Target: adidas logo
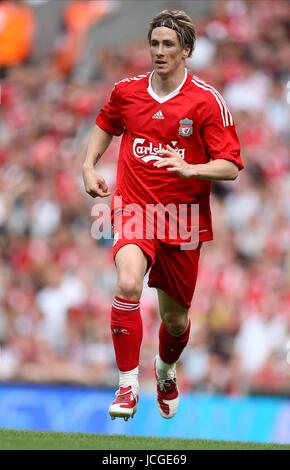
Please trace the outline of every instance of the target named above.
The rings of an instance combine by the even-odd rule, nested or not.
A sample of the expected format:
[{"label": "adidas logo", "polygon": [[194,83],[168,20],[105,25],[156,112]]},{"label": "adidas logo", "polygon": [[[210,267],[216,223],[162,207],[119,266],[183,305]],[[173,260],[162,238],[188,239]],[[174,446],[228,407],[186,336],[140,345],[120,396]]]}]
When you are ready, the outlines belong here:
[{"label": "adidas logo", "polygon": [[157,111],[152,117],[154,119],[164,119],[164,118],[163,114],[161,110]]}]

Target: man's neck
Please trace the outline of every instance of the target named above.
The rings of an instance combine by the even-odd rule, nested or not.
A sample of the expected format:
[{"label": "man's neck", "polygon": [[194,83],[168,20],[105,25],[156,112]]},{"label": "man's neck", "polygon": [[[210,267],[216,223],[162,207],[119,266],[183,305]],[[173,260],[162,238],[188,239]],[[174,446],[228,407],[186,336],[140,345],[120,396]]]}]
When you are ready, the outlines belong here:
[{"label": "man's neck", "polygon": [[152,77],[151,84],[153,90],[159,97],[163,97],[169,94],[178,88],[178,87],[183,81],[185,77],[186,69],[182,67],[174,76],[164,77],[160,76],[155,72],[154,72]]}]

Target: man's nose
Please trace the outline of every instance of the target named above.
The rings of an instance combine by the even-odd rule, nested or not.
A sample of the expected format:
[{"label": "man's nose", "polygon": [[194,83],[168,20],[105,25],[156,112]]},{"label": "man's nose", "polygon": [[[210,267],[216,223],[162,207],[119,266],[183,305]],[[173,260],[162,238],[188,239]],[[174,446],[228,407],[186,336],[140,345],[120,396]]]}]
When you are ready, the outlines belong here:
[{"label": "man's nose", "polygon": [[162,44],[159,44],[157,51],[157,55],[163,55],[163,48]]}]

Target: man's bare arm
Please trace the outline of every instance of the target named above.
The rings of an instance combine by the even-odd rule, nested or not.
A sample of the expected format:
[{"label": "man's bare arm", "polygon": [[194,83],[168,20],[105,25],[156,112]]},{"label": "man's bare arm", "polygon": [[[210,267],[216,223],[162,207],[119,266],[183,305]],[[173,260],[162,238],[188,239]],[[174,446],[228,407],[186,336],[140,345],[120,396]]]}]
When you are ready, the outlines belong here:
[{"label": "man's bare arm", "polygon": [[182,159],[168,144],[165,149],[159,153],[164,157],[153,165],[159,168],[165,167],[170,172],[175,172],[184,178],[193,178],[205,180],[233,180],[237,178],[239,170],[236,164],[231,161],[224,159],[211,160],[210,162],[202,164],[189,164]]},{"label": "man's bare arm", "polygon": [[90,135],[88,146],[85,159],[83,166],[83,179],[86,192],[93,197],[105,197],[111,194],[108,190],[108,187],[103,177],[96,171],[95,166],[98,162],[103,154],[106,150],[111,142],[113,136],[109,134],[96,125],[93,129]]},{"label": "man's bare arm", "polygon": [[236,164],[231,161],[224,159],[216,159],[204,164],[191,165],[191,172],[190,177],[206,180],[213,180],[211,181],[220,180],[234,180],[238,177],[239,170]]}]

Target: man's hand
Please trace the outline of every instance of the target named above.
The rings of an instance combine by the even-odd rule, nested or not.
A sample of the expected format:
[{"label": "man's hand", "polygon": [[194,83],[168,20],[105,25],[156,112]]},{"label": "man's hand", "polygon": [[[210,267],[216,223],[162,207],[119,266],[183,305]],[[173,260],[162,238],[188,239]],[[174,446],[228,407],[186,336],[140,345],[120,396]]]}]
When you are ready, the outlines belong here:
[{"label": "man's hand", "polygon": [[96,171],[94,168],[83,167],[83,179],[86,192],[92,197],[94,198],[99,197],[106,197],[112,194],[108,191],[108,187],[103,177],[98,173]]},{"label": "man's hand", "polygon": [[174,149],[168,145],[166,145],[166,150],[162,150],[160,153],[161,156],[166,157],[153,164],[158,168],[166,167],[169,172],[173,172],[178,173],[180,177],[184,178],[188,178],[193,176],[193,165],[186,163]]},{"label": "man's hand", "polygon": [[189,164],[184,161],[177,152],[168,145],[167,144],[166,150],[160,151],[160,155],[164,156],[166,157],[153,164],[158,168],[166,167],[168,171],[178,173],[181,178],[193,178],[212,181],[233,180],[237,178],[239,171],[238,166],[233,162],[227,159],[219,158],[206,163],[194,164]]}]

